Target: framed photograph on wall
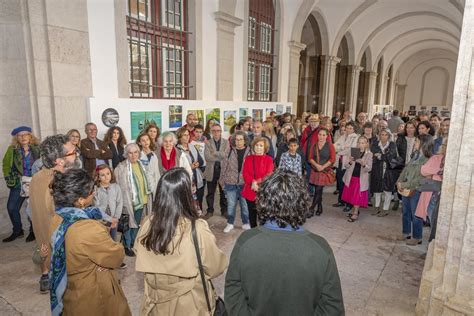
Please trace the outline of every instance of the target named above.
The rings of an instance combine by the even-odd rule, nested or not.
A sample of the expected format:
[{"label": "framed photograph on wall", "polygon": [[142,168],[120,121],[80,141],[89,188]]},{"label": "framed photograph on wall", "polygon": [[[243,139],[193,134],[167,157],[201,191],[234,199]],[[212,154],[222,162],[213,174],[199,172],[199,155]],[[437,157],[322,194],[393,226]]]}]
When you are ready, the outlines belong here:
[{"label": "framed photograph on wall", "polygon": [[206,123],[205,121],[206,125],[209,120],[213,120],[217,123],[220,124],[221,119],[220,118],[220,108],[215,108],[211,109],[206,109]]},{"label": "framed photograph on wall", "polygon": [[151,124],[155,125],[161,129],[162,129],[162,112],[143,111],[139,112],[130,112],[131,118],[131,135],[132,139],[136,139],[139,134]]},{"label": "framed photograph on wall", "polygon": [[180,128],[183,124],[183,107],[180,105],[170,105],[169,108],[169,128]]},{"label": "framed photograph on wall", "polygon": [[411,105],[410,107],[409,105],[409,110],[412,111],[416,111],[416,106],[415,105]]},{"label": "framed photograph on wall", "polygon": [[239,108],[239,120],[241,120],[247,116],[249,116],[249,112],[248,108]]},{"label": "framed photograph on wall", "polygon": [[237,120],[237,112],[235,111],[224,111],[224,130],[225,132],[229,132],[231,127],[236,124]]},{"label": "framed photograph on wall", "polygon": [[260,121],[258,120],[262,121],[263,119],[263,109],[253,109],[252,112],[253,120],[256,121]]}]

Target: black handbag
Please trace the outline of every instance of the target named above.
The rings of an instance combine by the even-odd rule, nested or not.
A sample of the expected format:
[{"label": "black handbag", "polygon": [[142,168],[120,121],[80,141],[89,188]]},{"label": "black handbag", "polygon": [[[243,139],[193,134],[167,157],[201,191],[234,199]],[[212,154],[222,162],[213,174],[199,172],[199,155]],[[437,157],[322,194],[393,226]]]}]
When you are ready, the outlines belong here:
[{"label": "black handbag", "polygon": [[396,157],[392,158],[389,162],[389,168],[393,170],[402,170],[405,166],[405,161],[404,157],[401,157],[398,152],[398,148],[396,148]]},{"label": "black handbag", "polygon": [[121,216],[118,222],[117,229],[118,232],[123,233],[124,233],[129,230],[129,215],[127,214],[121,214]]},{"label": "black handbag", "polygon": [[[193,219],[192,224],[192,237],[194,242],[194,246],[199,267],[200,275],[204,290],[207,306],[210,314],[212,310],[210,303],[210,300],[208,294],[207,282],[205,277],[199,248],[195,222]],[[228,315],[226,311],[225,305],[223,299],[218,296],[215,303],[215,310],[213,316],[226,316]],[[212,282],[211,285],[213,288]]]},{"label": "black handbag", "polygon": [[440,181],[435,180],[427,178],[422,178],[419,183],[418,191],[423,192],[440,192],[441,190],[442,182]]}]

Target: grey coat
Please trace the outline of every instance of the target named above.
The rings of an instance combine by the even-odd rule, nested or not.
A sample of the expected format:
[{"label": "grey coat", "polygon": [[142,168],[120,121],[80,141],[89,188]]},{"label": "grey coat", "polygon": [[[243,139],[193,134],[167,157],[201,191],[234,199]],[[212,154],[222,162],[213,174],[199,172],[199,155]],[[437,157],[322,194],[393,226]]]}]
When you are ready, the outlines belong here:
[{"label": "grey coat", "polygon": [[204,173],[204,177],[206,181],[211,182],[214,176],[214,166],[217,161],[221,162],[221,171],[222,169],[222,164],[223,160],[227,158],[226,153],[229,147],[229,141],[225,139],[221,138],[219,151],[218,152],[213,138],[211,138],[205,146],[204,152],[205,158],[207,165]]},{"label": "grey coat", "polygon": [[[114,171],[117,183],[120,187],[122,193],[123,203],[123,207],[122,214],[129,214],[129,224],[130,228],[138,228],[140,223],[136,223],[134,216],[134,211],[132,199],[132,189],[130,181],[128,166],[129,160],[124,160],[118,165]],[[148,198],[148,202],[144,208],[143,217],[151,213],[152,205],[152,196],[150,191]],[[145,167],[144,169],[146,178],[149,188],[152,188],[151,176]]]},{"label": "grey coat", "polygon": [[102,212],[106,213],[108,205],[110,212],[110,216],[113,218],[120,218],[123,208],[123,203],[122,194],[120,186],[116,183],[111,183],[107,189],[99,185],[97,189],[96,195],[94,197],[94,206],[98,207]]}]

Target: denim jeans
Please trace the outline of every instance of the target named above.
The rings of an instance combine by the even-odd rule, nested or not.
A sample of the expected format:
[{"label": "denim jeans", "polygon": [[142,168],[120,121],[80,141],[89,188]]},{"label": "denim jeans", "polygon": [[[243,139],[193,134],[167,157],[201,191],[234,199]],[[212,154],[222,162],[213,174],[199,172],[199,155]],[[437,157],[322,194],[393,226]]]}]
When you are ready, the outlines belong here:
[{"label": "denim jeans", "polygon": [[245,224],[249,224],[249,215],[246,201],[241,195],[242,190],[244,185],[233,185],[225,184],[224,190],[227,198],[227,208],[228,218],[227,223],[233,225],[235,220],[235,216],[237,204],[238,199],[239,200],[240,208],[242,223]]},{"label": "denim jeans", "polygon": [[133,248],[136,237],[139,229],[142,216],[143,209],[139,209],[134,211],[134,217],[136,222],[138,226],[138,228],[131,228],[127,230],[127,231],[123,233],[125,247],[128,248]]},{"label": "denim jeans", "polygon": [[111,228],[110,231],[110,235],[112,239],[112,240],[116,241],[117,235],[117,228]]},{"label": "denim jeans", "polygon": [[417,190],[413,196],[409,197],[402,196],[402,205],[403,217],[402,221],[403,227],[403,235],[411,235],[415,239],[422,239],[423,227],[423,220],[415,215],[416,209],[421,193]]},{"label": "denim jeans", "polygon": [[10,218],[13,228],[13,233],[18,234],[23,231],[21,217],[20,212],[22,205],[26,198],[20,196],[21,191],[21,187],[15,188],[10,189],[7,205],[8,214]]}]

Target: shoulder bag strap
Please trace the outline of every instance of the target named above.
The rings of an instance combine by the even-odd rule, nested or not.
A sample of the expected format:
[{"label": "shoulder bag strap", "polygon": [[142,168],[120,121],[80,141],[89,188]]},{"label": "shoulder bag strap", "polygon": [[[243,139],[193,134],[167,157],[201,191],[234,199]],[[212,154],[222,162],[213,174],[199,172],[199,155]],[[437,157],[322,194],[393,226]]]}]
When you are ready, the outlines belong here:
[{"label": "shoulder bag strap", "polygon": [[208,293],[207,283],[205,278],[203,266],[199,248],[198,240],[197,236],[195,220],[192,220],[192,237],[194,242],[194,246],[198,263],[199,267],[200,274],[203,285],[205,295],[208,309],[211,314],[211,307],[209,298]]}]

